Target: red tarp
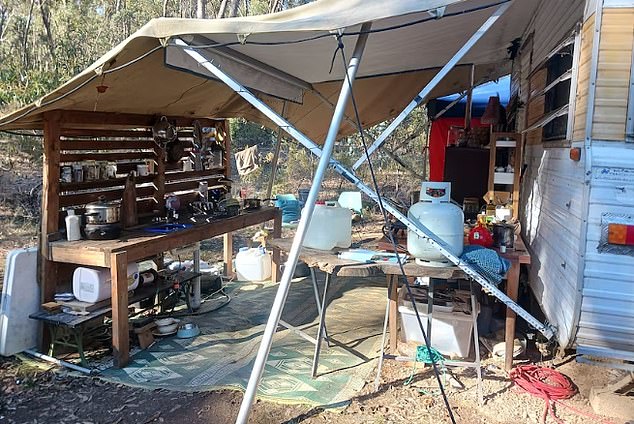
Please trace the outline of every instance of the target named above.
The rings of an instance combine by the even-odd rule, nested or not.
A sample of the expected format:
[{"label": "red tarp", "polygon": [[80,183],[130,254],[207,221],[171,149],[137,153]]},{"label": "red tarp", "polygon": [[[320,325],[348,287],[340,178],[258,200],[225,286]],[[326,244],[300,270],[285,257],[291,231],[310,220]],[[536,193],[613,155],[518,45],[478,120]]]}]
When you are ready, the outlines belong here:
[{"label": "red tarp", "polygon": [[[444,117],[433,121],[430,132],[429,151],[430,181],[444,181],[444,175],[445,149],[447,144],[448,132],[451,126],[463,126],[465,121],[464,117]],[[486,126],[481,124],[479,118],[472,118],[471,127],[477,127]]]}]

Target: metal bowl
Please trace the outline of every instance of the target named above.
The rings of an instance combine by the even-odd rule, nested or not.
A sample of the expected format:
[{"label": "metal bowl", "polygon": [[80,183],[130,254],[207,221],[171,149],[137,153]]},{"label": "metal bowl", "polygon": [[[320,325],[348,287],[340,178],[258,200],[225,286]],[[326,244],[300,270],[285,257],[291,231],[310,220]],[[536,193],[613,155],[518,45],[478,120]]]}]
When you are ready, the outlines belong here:
[{"label": "metal bowl", "polygon": [[180,325],[176,335],[177,338],[191,338],[196,336],[200,334],[200,330],[196,323],[185,323]]}]

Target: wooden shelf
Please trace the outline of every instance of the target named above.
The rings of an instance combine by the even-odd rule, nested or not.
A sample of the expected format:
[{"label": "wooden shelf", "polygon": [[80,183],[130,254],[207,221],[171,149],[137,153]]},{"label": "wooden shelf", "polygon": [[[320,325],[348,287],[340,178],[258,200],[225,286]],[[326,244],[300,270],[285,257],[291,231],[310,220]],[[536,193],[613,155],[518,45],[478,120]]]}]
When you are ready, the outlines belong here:
[{"label": "wooden shelf", "polygon": [[[490,137],[489,150],[490,152],[488,189],[490,193],[494,192],[497,185],[502,185],[513,186],[511,191],[513,207],[513,217],[517,219],[519,206],[520,188],[520,175],[522,163],[522,135],[519,133],[505,132],[491,132]],[[514,149],[514,159],[513,163],[507,164],[512,166],[514,172],[495,172],[497,154],[499,148],[509,148]]]}]

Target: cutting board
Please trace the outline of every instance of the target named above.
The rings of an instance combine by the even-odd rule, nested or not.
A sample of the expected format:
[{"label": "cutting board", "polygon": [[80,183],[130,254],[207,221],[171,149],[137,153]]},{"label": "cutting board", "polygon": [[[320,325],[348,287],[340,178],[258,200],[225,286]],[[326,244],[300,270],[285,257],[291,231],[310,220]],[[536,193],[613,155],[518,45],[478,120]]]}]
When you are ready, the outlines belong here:
[{"label": "cutting board", "polygon": [[38,312],[40,307],[40,290],[37,281],[37,264],[38,250],[35,246],[31,248],[14,250],[7,254],[2,295],[0,302],[0,355],[9,356],[37,346],[39,337],[40,325],[38,321],[29,318],[29,315]]},{"label": "cutting board", "polygon": [[131,171],[126,180],[122,196],[121,213],[122,223],[124,228],[129,228],[138,225],[137,206],[137,201],[135,177]]}]

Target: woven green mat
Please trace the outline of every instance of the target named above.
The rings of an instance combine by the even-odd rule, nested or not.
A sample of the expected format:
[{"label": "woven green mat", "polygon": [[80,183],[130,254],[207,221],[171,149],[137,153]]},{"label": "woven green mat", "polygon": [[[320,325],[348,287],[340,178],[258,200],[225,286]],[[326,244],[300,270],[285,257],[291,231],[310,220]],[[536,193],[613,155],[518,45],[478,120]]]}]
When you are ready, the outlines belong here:
[{"label": "woven green mat", "polygon": [[[384,278],[372,279],[339,278],[331,285],[326,323],[329,335],[333,340],[330,348],[323,342],[319,365],[319,377],[313,380],[310,376],[314,345],[290,330],[280,329],[275,335],[258,393],[259,397],[278,402],[317,405],[331,405],[347,401],[362,387],[378,356],[385,307],[386,291]],[[232,298],[227,306],[211,313],[185,319],[199,325],[202,334],[192,339],[163,338],[150,348],[133,356],[129,365],[123,369],[106,369],[101,378],[118,383],[148,388],[163,388],[180,391],[196,391],[226,388],[245,389],[278,285],[270,283],[255,284],[235,282],[226,287]],[[282,319],[294,326],[313,323],[305,332],[314,337],[317,330],[317,315],[312,285],[308,278],[292,284]]]}]

